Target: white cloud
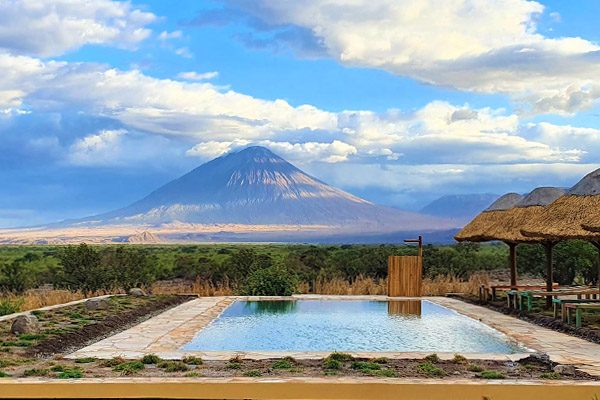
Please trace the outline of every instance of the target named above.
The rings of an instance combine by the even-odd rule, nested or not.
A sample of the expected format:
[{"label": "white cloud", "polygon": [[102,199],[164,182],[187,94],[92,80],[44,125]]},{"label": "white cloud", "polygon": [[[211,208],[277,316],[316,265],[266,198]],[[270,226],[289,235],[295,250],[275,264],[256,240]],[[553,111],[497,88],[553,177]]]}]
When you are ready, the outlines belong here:
[{"label": "white cloud", "polygon": [[70,148],[69,158],[71,163],[78,165],[100,165],[110,163],[120,156],[120,146],[121,140],[126,131],[122,130],[105,130],[94,134],[86,136],[75,141]]},{"label": "white cloud", "polygon": [[441,2],[436,0],[377,1],[311,0],[296,2],[272,0],[260,0],[251,4],[229,0],[230,7],[239,8],[271,27],[290,25],[309,30],[329,56],[347,65],[379,68],[428,83],[481,93],[503,93],[512,96],[516,101],[528,104],[530,112],[569,114],[592,106],[600,97],[600,47],[596,44],[578,37],[548,38],[536,31],[536,19],[545,9],[539,2],[524,0],[449,0]]},{"label": "white cloud", "polygon": [[186,58],[190,59],[194,57],[194,55],[188,47],[180,47],[182,48],[177,48],[174,53],[184,58]]},{"label": "white cloud", "polygon": [[88,44],[107,44],[118,47],[131,48],[149,36],[150,30],[145,27],[157,18],[151,13],[135,8],[128,2],[120,2],[108,0],[90,0],[84,1],[62,0],[45,1],[29,0],[12,0],[0,2],[0,47],[14,54],[36,55],[44,57],[60,55]]},{"label": "white cloud", "polygon": [[183,79],[196,81],[211,80],[217,77],[220,74],[216,71],[212,71],[208,72],[200,73],[194,71],[191,71],[187,72],[182,72],[177,75],[177,77]]},{"label": "white cloud", "polygon": [[158,36],[159,40],[163,41],[167,41],[169,40],[182,38],[183,35],[181,30],[176,30],[178,31],[167,32],[169,31],[162,31]]}]

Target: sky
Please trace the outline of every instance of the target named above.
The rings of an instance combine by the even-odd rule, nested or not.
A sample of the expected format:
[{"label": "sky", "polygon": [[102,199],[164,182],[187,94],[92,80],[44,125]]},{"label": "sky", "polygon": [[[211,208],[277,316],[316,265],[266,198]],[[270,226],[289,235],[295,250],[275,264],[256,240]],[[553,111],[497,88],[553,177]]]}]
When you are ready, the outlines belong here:
[{"label": "sky", "polygon": [[597,23],[600,7],[598,0],[548,1],[504,0],[303,0],[189,0],[167,1],[55,0],[0,0],[0,227],[25,226],[90,215],[122,207],[210,159],[250,145],[264,145],[321,180],[378,203],[416,211],[442,194],[527,192],[538,186],[570,186],[600,165],[600,33]]}]

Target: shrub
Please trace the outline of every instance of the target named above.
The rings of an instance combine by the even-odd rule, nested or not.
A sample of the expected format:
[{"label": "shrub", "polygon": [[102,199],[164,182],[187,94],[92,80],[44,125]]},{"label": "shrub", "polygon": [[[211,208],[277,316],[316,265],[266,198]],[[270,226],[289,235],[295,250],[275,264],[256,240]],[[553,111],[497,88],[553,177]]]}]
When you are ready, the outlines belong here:
[{"label": "shrub", "polygon": [[440,361],[440,359],[438,355],[434,353],[425,357],[424,360],[430,363],[439,363]]},{"label": "shrub", "polygon": [[484,369],[483,367],[476,364],[469,364],[467,368],[468,371],[472,372],[476,372],[476,373],[484,371]]},{"label": "shrub", "polygon": [[56,366],[52,366],[50,370],[53,372],[64,372],[65,370],[64,366],[60,365],[54,365]]},{"label": "shrub", "polygon": [[23,306],[23,300],[0,299],[0,316],[12,314],[21,311],[21,307]]},{"label": "shrub", "polygon": [[0,378],[10,377],[11,375],[3,371],[0,371]]},{"label": "shrub", "polygon": [[482,371],[479,375],[480,378],[487,379],[505,379],[505,375],[500,372],[491,370]]},{"label": "shrub", "polygon": [[327,370],[337,370],[341,369],[342,365],[343,364],[339,361],[335,359],[328,357],[323,361],[323,368]]},{"label": "shrub", "polygon": [[241,362],[231,361],[231,360],[226,364],[226,368],[229,369],[241,369],[242,367],[242,366]]},{"label": "shrub", "polygon": [[347,353],[336,352],[332,352],[328,357],[330,359],[341,362],[345,362],[354,360],[353,356]]},{"label": "shrub", "polygon": [[440,368],[432,364],[431,362],[427,361],[417,366],[417,371],[432,377],[441,377],[445,375],[444,371]]},{"label": "shrub", "polygon": [[355,361],[351,364],[351,368],[366,373],[376,370],[381,370],[381,365],[376,363],[361,361]]},{"label": "shrub", "polygon": [[143,356],[142,360],[141,360],[143,364],[159,364],[162,360],[160,357],[154,354],[147,354]]},{"label": "shrub", "polygon": [[45,376],[49,375],[50,371],[51,370],[45,369],[30,369],[23,371],[23,377],[41,376]]},{"label": "shrub", "polygon": [[182,359],[182,360],[185,364],[194,365],[202,365],[203,363],[203,362],[202,358],[193,356],[187,356]]},{"label": "shrub", "polygon": [[165,372],[170,372],[168,373],[177,372],[184,372],[189,370],[189,368],[187,365],[180,361],[170,361],[165,364],[167,365],[163,367]]},{"label": "shrub", "polygon": [[259,377],[263,375],[261,371],[259,370],[251,370],[244,372],[244,374],[243,375],[247,377]]},{"label": "shrub", "polygon": [[453,363],[456,364],[465,364],[467,363],[467,359],[463,356],[459,354],[455,354],[452,360]]},{"label": "shrub", "polygon": [[126,362],[118,365],[113,368],[113,370],[119,372],[123,375],[132,375],[140,371],[145,369],[145,364],[140,361],[129,361],[131,362]]},{"label": "shrub", "polygon": [[190,372],[189,372],[185,374],[184,373],[184,377],[201,377],[202,375],[201,373],[194,371]]},{"label": "shrub", "polygon": [[256,270],[250,273],[247,279],[246,284],[243,289],[243,294],[257,296],[289,296],[293,294],[296,289],[297,283],[296,276],[284,268],[277,266],[272,266],[265,268]]},{"label": "shrub", "polygon": [[545,372],[539,375],[541,379],[556,380],[561,379],[561,374],[553,371],[551,372]]},{"label": "shrub", "polygon": [[290,369],[294,367],[294,365],[290,360],[286,359],[276,360],[272,365],[272,368],[275,369]]},{"label": "shrub", "polygon": [[107,367],[112,368],[124,363],[125,363],[125,359],[124,359],[121,357],[115,357],[111,359],[103,362],[102,362],[101,366],[103,367]]}]

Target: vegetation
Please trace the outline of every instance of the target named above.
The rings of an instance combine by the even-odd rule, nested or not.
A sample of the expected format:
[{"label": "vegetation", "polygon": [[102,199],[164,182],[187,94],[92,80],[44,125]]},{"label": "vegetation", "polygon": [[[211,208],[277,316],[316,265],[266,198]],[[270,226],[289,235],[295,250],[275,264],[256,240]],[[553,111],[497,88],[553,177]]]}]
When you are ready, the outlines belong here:
[{"label": "vegetation", "polygon": [[496,371],[491,370],[487,370],[480,373],[479,376],[480,377],[484,379],[505,379],[505,375],[503,373]]},{"label": "vegetation", "polygon": [[143,364],[159,364],[162,360],[160,357],[154,354],[147,354],[143,356],[142,360],[141,360]]},{"label": "vegetation", "polygon": [[[206,295],[246,294],[253,295],[285,295],[293,293],[366,294],[380,294],[385,293],[388,255],[414,254],[414,247],[399,245],[364,245],[226,244],[120,246],[94,246],[82,244],[75,246],[3,246],[0,250],[0,315],[78,299],[97,293],[121,292],[132,287],[152,288],[157,293],[191,292]],[[466,292],[480,284],[475,271],[506,270],[507,248],[502,244],[459,244],[443,246],[424,246],[424,292],[435,296],[447,292]],[[597,250],[585,241],[566,241],[554,248],[555,280],[560,283],[595,284],[598,278]],[[519,274],[544,275],[544,251],[542,246],[523,244],[518,247]],[[31,289],[50,284],[57,290],[47,294]]]},{"label": "vegetation", "polygon": [[443,377],[445,374],[444,370],[439,367],[435,366],[434,364],[429,361],[427,361],[418,365],[417,368],[418,372],[419,372],[431,377]]}]

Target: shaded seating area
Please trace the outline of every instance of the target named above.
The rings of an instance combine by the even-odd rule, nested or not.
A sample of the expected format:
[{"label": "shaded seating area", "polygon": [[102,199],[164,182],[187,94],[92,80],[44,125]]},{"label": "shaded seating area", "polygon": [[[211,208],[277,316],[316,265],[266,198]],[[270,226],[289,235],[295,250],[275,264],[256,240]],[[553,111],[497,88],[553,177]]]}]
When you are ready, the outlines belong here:
[{"label": "shaded seating area", "polygon": [[[534,308],[546,312],[552,309],[555,317],[560,317],[570,323],[574,319],[577,327],[585,323],[584,316],[591,321],[595,321],[600,312],[600,290],[597,286],[600,282],[600,169],[589,174],[567,191],[561,189],[544,187],[536,189],[517,201],[519,194],[511,193],[500,198],[501,204],[495,204],[478,216],[455,237],[457,241],[501,241],[509,245],[509,267],[511,274],[511,285],[494,285],[479,288],[479,297],[482,302],[497,301],[500,293],[505,296],[508,307],[530,313]],[[553,249],[559,242],[574,239],[589,241],[598,249],[598,278],[590,280],[594,287],[584,286],[559,286],[553,279]],[[546,285],[519,285],[516,272],[517,247],[521,244],[535,244],[541,244],[545,251],[545,277]],[[540,304],[540,299],[545,299],[544,304]]]}]

